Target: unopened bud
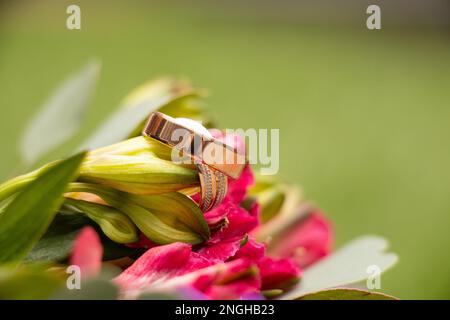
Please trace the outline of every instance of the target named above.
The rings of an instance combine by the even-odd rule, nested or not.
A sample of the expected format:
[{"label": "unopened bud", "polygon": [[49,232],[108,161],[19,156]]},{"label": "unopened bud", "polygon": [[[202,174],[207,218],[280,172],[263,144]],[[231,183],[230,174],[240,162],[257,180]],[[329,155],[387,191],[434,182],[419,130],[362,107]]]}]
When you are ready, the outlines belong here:
[{"label": "unopened bud", "polygon": [[118,243],[132,243],[139,240],[137,229],[131,220],[123,213],[112,207],[82,200],[78,200],[70,198],[66,198],[65,204],[75,208],[78,211],[84,214],[99,225],[105,235],[112,240]]}]

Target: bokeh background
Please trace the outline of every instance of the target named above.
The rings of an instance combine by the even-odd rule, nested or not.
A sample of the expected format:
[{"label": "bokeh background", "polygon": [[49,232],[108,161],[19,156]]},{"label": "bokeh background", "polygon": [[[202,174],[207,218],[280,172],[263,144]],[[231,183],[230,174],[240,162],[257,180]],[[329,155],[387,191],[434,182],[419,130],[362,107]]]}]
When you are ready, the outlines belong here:
[{"label": "bokeh background", "polygon": [[[369,233],[385,236],[400,257],[400,263],[382,277],[382,290],[405,299],[450,298],[450,148],[450,6],[447,1],[266,1],[92,1],[60,0],[56,1],[8,1],[0,3],[0,176],[3,180],[17,170],[18,154],[17,142],[28,121],[56,86],[69,74],[77,70],[93,57],[102,60],[101,79],[83,131],[71,144],[75,145],[98,125],[130,90],[152,77],[168,74],[189,76],[196,85],[210,89],[212,94],[208,101],[211,113],[223,128],[280,128],[281,146],[280,175],[289,181],[302,184],[307,197],[320,205],[334,222],[338,246],[359,235]],[[365,27],[368,4],[379,4],[382,12],[382,31],[370,31]],[[70,3],[81,6],[81,30],[66,30],[66,8]]]}]

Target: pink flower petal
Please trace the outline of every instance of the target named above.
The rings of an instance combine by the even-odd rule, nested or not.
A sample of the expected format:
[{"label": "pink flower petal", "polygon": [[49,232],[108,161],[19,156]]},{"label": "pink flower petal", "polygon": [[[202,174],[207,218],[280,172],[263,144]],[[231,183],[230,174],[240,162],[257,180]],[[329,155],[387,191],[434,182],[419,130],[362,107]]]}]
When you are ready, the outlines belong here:
[{"label": "pink flower petal", "polygon": [[206,295],[215,300],[233,300],[240,299],[244,295],[252,293],[253,294],[259,291],[259,287],[260,283],[257,277],[248,277],[248,278],[228,284],[224,285],[213,285],[205,291]]},{"label": "pink flower petal", "polygon": [[228,212],[227,217],[228,223],[226,227],[215,233],[212,237],[208,242],[208,244],[220,242],[239,237],[243,237],[252,230],[258,225],[258,218],[252,215],[241,207],[230,202],[227,202],[226,204]]},{"label": "pink flower petal", "polygon": [[299,281],[301,272],[294,262],[289,259],[282,259],[278,260],[265,256],[267,257],[262,258],[258,264],[260,272],[262,284],[262,290],[279,289],[286,288],[294,284]]},{"label": "pink flower petal", "polygon": [[198,277],[193,284],[193,287],[202,292],[212,299],[239,299],[242,295],[258,292],[261,284],[259,277],[253,264],[248,259],[239,259],[225,264],[226,269],[213,274],[206,274]]},{"label": "pink flower petal", "polygon": [[239,250],[234,257],[235,258],[245,258],[255,262],[257,262],[263,258],[265,253],[266,247],[264,244],[257,242],[254,238],[250,237],[245,245],[242,246]]},{"label": "pink flower petal", "polygon": [[238,179],[234,180],[232,179],[228,179],[228,188],[227,197],[233,201],[234,203],[238,204],[246,198],[248,188],[254,184],[254,177],[250,166],[248,164],[244,169],[241,175]]},{"label": "pink flower petal", "polygon": [[238,259],[224,263],[220,263],[195,271],[181,275],[159,281],[152,286],[145,286],[132,289],[128,288],[127,298],[132,298],[144,292],[177,292],[187,299],[237,299],[244,298],[250,294],[258,294],[261,284],[259,275],[256,267],[253,263],[246,259]]},{"label": "pink flower petal", "polygon": [[211,244],[212,245],[207,245],[201,248],[197,251],[200,255],[215,263],[223,262],[234,256],[241,246],[241,242],[243,241],[243,237],[237,237],[237,238],[229,240]]},{"label": "pink flower petal", "polygon": [[129,289],[145,288],[153,284],[158,281],[162,281],[191,272],[211,265],[213,263],[196,253],[192,252],[190,244],[182,243],[173,243],[168,245],[158,246],[150,249],[145,253],[128,268],[114,279],[122,288]]},{"label": "pink flower petal", "polygon": [[230,203],[228,199],[224,199],[224,201],[217,207],[205,213],[204,216],[207,223],[211,230],[211,231],[218,230],[225,226],[228,222],[226,219],[227,216],[230,211]]},{"label": "pink flower petal", "polygon": [[329,221],[323,217],[321,213],[317,212],[310,215],[306,221],[302,221],[296,225],[290,228],[290,230],[277,241],[276,240],[270,251],[270,254],[277,257],[292,257],[299,266],[303,268],[308,266],[329,254],[332,248],[333,238],[333,232],[332,227]]},{"label": "pink flower petal", "polygon": [[281,289],[287,287],[296,282],[297,282],[300,276],[300,270],[291,259],[284,259],[278,260],[265,256],[265,251],[266,247],[264,244],[257,242],[254,238],[250,237],[245,245],[239,250],[235,256],[235,258],[244,258],[257,264],[260,274],[262,285],[262,289],[266,290],[269,289]]},{"label": "pink flower petal", "polygon": [[84,278],[92,277],[98,275],[101,270],[102,257],[103,253],[103,248],[98,235],[92,227],[88,226],[83,228],[77,236],[75,240],[70,260],[70,264],[79,266],[81,270],[81,276]]}]

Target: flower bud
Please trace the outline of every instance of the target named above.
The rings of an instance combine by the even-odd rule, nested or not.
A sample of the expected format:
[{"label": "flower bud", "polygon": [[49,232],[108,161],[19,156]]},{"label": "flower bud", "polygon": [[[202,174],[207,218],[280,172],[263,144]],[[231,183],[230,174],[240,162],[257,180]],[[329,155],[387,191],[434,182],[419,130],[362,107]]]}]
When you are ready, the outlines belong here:
[{"label": "flower bud", "polygon": [[126,215],[112,207],[82,200],[78,200],[66,197],[65,204],[76,209],[78,211],[84,214],[99,225],[105,235],[112,240],[118,243],[126,244],[135,242],[139,240],[137,229],[131,220]]},{"label": "flower bud", "polygon": [[[173,117],[185,117],[201,121],[205,125],[212,124],[205,115],[203,106],[199,103],[198,98],[203,97],[206,93],[204,90],[195,88],[185,79],[173,77],[161,77],[161,78],[149,81],[138,87],[128,94],[122,102],[121,107],[123,109],[135,108],[138,109],[147,106],[151,106],[160,105],[159,111]],[[130,132],[129,137],[139,136],[146,122],[146,118]],[[149,112],[155,110],[148,107]]]},{"label": "flower bud", "polygon": [[256,230],[254,234],[259,241],[267,242],[267,246],[268,253],[277,258],[292,258],[297,265],[302,268],[306,267],[325,256],[330,252],[333,241],[333,231],[330,224],[317,208],[308,203],[303,201],[300,189],[291,185],[278,183],[273,180],[261,179],[260,179],[250,193],[252,197],[257,199],[262,207],[264,223]]},{"label": "flower bud", "polygon": [[250,189],[249,196],[257,201],[261,209],[261,219],[264,224],[279,214],[289,215],[289,212],[296,208],[302,200],[301,190],[297,187],[288,185],[271,178],[261,177],[257,177],[256,184]]},{"label": "flower bud", "polygon": [[97,183],[130,193],[141,194],[157,194],[181,190],[199,186],[199,179],[197,169],[191,165],[176,164],[170,161],[170,155],[171,149],[156,141],[142,137],[137,137],[106,147],[95,150],[89,153],[87,158],[81,167],[79,181]]},{"label": "flower bud", "polygon": [[102,198],[105,202],[124,213],[128,216],[144,235],[152,241],[158,244],[166,244],[176,242],[182,242],[194,244],[200,243],[208,239],[209,235],[209,230],[200,209],[190,199],[183,195],[178,193],[171,193],[159,195],[139,195],[122,192],[100,185],[84,183],[72,183],[69,188],[71,192],[85,192],[92,193]]},{"label": "flower bud", "polygon": [[156,157],[160,158],[164,160],[171,160],[171,148],[153,139],[148,138],[141,136],[137,137],[133,138],[93,150],[88,153],[86,159],[88,161],[97,157],[105,155],[120,155],[124,156],[126,155],[131,156],[135,155],[150,154]]}]

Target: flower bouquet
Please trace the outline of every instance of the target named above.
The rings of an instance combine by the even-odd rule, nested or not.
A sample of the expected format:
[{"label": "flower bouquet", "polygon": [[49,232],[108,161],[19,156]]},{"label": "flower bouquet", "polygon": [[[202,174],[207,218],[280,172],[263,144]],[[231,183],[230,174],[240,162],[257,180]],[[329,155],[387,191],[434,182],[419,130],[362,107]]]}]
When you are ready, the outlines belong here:
[{"label": "flower bouquet", "polygon": [[[241,137],[223,133],[200,104],[204,93],[182,79],[167,77],[146,83],[129,94],[114,113],[68,158],[60,155],[68,150],[60,147],[80,129],[86,108],[96,85],[99,69],[98,63],[93,62],[63,82],[32,121],[23,136],[21,143],[24,172],[0,185],[0,298],[13,299],[322,299],[395,299],[377,291],[380,287],[380,274],[395,264],[397,256],[386,252],[387,242],[378,236],[362,236],[333,252],[333,227],[318,207],[304,199],[299,187],[280,181],[276,177],[256,175],[248,164],[236,179],[228,178],[228,190],[222,202],[213,209],[203,212],[198,205],[200,185],[199,175],[195,165],[171,162],[171,148],[157,141],[140,135],[150,112],[159,111],[176,118],[187,118],[200,121],[218,141],[235,148],[246,148]],[[44,163],[50,156],[59,159]]]}]

